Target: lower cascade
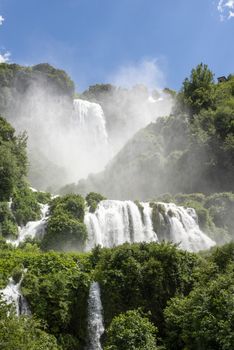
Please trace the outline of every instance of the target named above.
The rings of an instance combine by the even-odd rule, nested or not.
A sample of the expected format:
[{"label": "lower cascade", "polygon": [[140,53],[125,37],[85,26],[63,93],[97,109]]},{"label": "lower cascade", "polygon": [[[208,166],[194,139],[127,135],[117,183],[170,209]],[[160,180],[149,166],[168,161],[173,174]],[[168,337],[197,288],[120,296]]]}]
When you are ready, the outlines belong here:
[{"label": "lower cascade", "polygon": [[21,285],[23,279],[23,275],[18,283],[14,281],[12,277],[10,277],[8,284],[5,289],[0,290],[0,295],[1,299],[5,301],[7,305],[13,305],[15,308],[16,314],[17,316],[24,315],[29,315],[31,314],[27,301],[20,291]]},{"label": "lower cascade", "polygon": [[186,208],[170,203],[166,204],[165,202],[164,206],[165,210],[165,217],[167,222],[169,222],[170,234],[170,240],[174,243],[178,243],[180,248],[188,251],[195,252],[201,250],[209,249],[216,244],[216,243],[200,230],[198,223],[198,220],[196,212],[193,208]]},{"label": "lower cascade", "polygon": [[145,242],[170,241],[179,244],[180,248],[190,251],[196,251],[208,249],[216,244],[215,242],[202,232],[198,224],[198,219],[194,208],[186,208],[170,203],[153,203],[157,208],[157,227],[154,232],[153,225],[152,208],[149,203],[139,203],[138,205],[131,201],[102,200],[94,213],[87,212],[85,216],[85,221],[88,231],[88,240],[86,250],[90,250],[96,245],[100,245],[106,247],[111,247],[122,244],[126,242]]},{"label": "lower cascade", "polygon": [[49,204],[42,205],[41,203],[41,219],[37,221],[29,221],[26,225],[21,228],[19,228],[19,234],[17,239],[16,240],[8,239],[7,242],[17,246],[27,238],[33,238],[31,239],[37,238],[39,239],[43,237],[45,232],[46,224],[46,220],[49,208]]},{"label": "lower cascade", "polygon": [[[153,203],[113,200],[102,200],[98,205],[94,213],[86,211],[84,221],[87,227],[88,235],[84,250],[89,251],[98,245],[109,248],[125,243],[150,242],[159,242],[166,241],[178,244],[179,248],[189,251],[195,252],[208,249],[217,244],[200,229],[196,212],[193,208],[187,208],[171,203],[151,202]],[[38,221],[29,222],[24,227],[19,229],[19,237],[15,240],[10,239],[6,241],[16,246],[28,237],[40,239],[44,237],[48,217],[49,207],[47,204],[41,206],[42,219]]]},{"label": "lower cascade", "polygon": [[100,287],[98,282],[93,282],[90,287],[88,303],[88,345],[87,350],[102,350],[102,345],[101,347],[100,339],[103,333],[104,333],[104,329],[102,311],[102,306],[100,294]]},{"label": "lower cascade", "polygon": [[141,241],[149,242],[158,240],[157,236],[153,229],[151,217],[152,211],[148,203],[142,203],[142,215],[134,202],[130,201],[104,200],[99,203],[98,207],[94,213],[86,213],[85,217],[85,221],[88,231],[88,236],[87,250],[92,249],[95,245],[99,245],[107,247],[110,247],[122,244],[126,242],[143,242]]}]

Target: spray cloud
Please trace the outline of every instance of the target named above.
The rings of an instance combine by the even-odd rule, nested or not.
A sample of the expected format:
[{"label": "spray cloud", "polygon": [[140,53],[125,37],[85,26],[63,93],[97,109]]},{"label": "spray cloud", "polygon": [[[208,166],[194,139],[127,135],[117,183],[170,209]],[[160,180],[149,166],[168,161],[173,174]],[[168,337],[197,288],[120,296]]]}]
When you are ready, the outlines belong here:
[{"label": "spray cloud", "polygon": [[55,189],[68,183],[75,182],[93,173],[103,170],[106,164],[137,131],[160,116],[169,114],[173,103],[171,97],[161,92],[160,87],[163,83],[163,76],[155,61],[145,61],[137,65],[120,68],[110,79],[118,86],[112,86],[110,90],[103,94],[102,87],[91,96],[89,90],[82,95],[82,99],[77,99],[73,101],[69,96],[59,94],[42,78],[32,80],[23,95],[14,88],[14,97],[9,113],[11,121],[18,131],[27,130],[31,167],[31,180],[33,185],[41,189],[45,189],[49,186]]}]

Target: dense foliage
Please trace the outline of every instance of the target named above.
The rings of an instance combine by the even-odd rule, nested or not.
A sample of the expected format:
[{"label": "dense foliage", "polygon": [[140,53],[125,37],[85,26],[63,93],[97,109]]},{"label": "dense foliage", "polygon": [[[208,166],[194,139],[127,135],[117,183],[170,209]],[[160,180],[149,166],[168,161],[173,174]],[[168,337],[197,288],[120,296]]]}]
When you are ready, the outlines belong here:
[{"label": "dense foliage", "polygon": [[107,199],[101,195],[102,194],[92,192],[90,193],[86,196],[86,198],[87,206],[89,207],[89,211],[93,213],[93,211],[94,213],[97,207],[99,202],[105,199]]},{"label": "dense foliage", "polygon": [[[215,193],[209,196],[205,196],[205,195],[201,193],[181,194],[174,195],[167,194],[157,197],[157,201],[170,202],[187,207],[191,207],[195,209],[198,216],[198,222],[201,229],[205,232],[217,242],[222,244],[234,239],[234,225],[233,221],[234,211],[234,194],[230,192],[225,192],[223,193]],[[160,210],[160,205],[153,205],[153,222],[157,233],[164,228],[159,226],[158,213]]]},{"label": "dense foliage", "polygon": [[[97,248],[90,254],[41,253],[36,247],[28,243],[24,248],[16,249],[0,241],[0,288],[4,288],[11,275],[17,281],[26,267],[21,290],[28,302],[33,315],[33,319],[21,316],[18,320],[12,313],[7,317],[0,307],[0,322],[2,326],[0,339],[15,348],[23,349],[23,343],[27,340],[32,347],[43,340],[46,345],[49,340],[52,349],[57,349],[55,337],[61,349],[68,350],[84,349],[87,341],[87,316],[88,294],[90,283],[93,278],[100,283],[106,331],[102,339],[104,349],[156,349],[156,339],[158,348],[167,349],[208,349],[233,350],[233,287],[234,243],[219,248],[215,248],[201,256],[181,251],[169,244],[128,244],[112,249],[103,249]],[[20,337],[21,331],[25,332],[24,338]],[[4,329],[8,337],[3,334]]]},{"label": "dense foliage", "polygon": [[17,317],[11,310],[9,314],[8,308],[4,304],[0,303],[0,346],[1,350],[11,350],[15,349],[20,350],[59,350],[61,349],[58,345],[55,337],[45,332],[41,326],[39,322],[30,317]]},{"label": "dense foliage", "polygon": [[0,235],[15,237],[18,231],[17,225],[25,225],[28,221],[40,218],[40,207],[37,201],[36,195],[34,193],[28,186],[26,182],[27,168],[26,143],[26,138],[25,134],[17,136],[15,134],[15,130],[4,118],[0,117],[0,199]]},{"label": "dense foliage", "polygon": [[102,298],[104,309],[105,321],[108,326],[112,318],[122,312],[140,307],[146,312],[151,311],[151,320],[155,323],[161,334],[164,332],[164,324],[163,311],[169,299],[177,293],[187,294],[191,290],[193,283],[193,270],[199,263],[199,259],[193,254],[177,250],[176,247],[168,244],[143,244],[126,245],[110,249],[104,249],[97,264],[97,279],[101,282]]},{"label": "dense foliage", "polygon": [[1,177],[0,186],[0,201],[9,201],[14,189],[23,179],[27,172],[26,142],[26,136],[23,134],[17,137],[14,129],[4,118],[0,117],[0,179]]},{"label": "dense foliage", "polygon": [[8,278],[12,276],[16,277],[22,274],[23,269],[27,269],[23,281],[21,289],[27,300],[31,310],[36,319],[43,321],[45,332],[55,335],[60,343],[63,344],[63,349],[77,349],[80,343],[84,344],[86,337],[86,319],[87,307],[86,307],[90,277],[85,270],[89,270],[89,264],[86,256],[52,253],[43,254],[39,252],[37,248],[30,244],[27,244],[24,249],[14,249],[2,246],[0,253],[0,288],[6,286]]},{"label": "dense foliage", "polygon": [[87,232],[85,224],[83,222],[84,220],[85,202],[82,196],[76,195],[66,195],[63,197],[57,197],[52,200],[50,204],[50,216],[47,223],[46,233],[43,239],[41,245],[44,250],[52,249],[67,251],[82,250],[84,244],[87,238]]},{"label": "dense foliage", "polygon": [[195,287],[187,297],[176,297],[170,300],[168,307],[164,310],[166,322],[166,344],[169,349],[223,349],[232,349],[234,345],[234,332],[233,330],[234,318],[234,246],[233,243],[221,248],[216,248],[210,258],[210,265],[200,271],[198,282]]},{"label": "dense foliage", "polygon": [[133,350],[156,350],[156,343],[155,338],[156,328],[149,322],[148,318],[143,316],[136,310],[129,310],[125,314],[121,314],[113,318],[110,326],[107,331],[107,339],[106,343],[105,350],[126,350],[124,349]]},{"label": "dense foliage", "polygon": [[22,98],[26,93],[35,83],[43,85],[49,91],[53,91],[58,94],[65,95],[72,97],[74,93],[74,84],[65,72],[62,70],[57,69],[46,63],[40,64],[30,67],[26,67],[15,64],[1,63],[0,66],[0,113],[9,114],[11,110],[16,98],[20,94]]}]

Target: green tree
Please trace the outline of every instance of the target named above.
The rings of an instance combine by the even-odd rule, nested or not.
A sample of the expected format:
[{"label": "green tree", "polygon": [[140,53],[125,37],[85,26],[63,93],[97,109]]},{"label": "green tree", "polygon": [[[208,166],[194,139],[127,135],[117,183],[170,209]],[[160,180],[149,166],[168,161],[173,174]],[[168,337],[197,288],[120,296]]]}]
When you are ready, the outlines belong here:
[{"label": "green tree", "polygon": [[26,142],[26,134],[16,137],[14,128],[7,122],[4,118],[0,117],[0,180],[0,201],[9,201],[9,199],[12,195],[14,190],[23,179],[27,172]]},{"label": "green tree", "polygon": [[108,326],[113,317],[130,309],[136,309],[140,307],[146,312],[151,312],[151,321],[156,325],[159,331],[161,337],[164,332],[164,323],[163,310],[166,306],[169,299],[173,297],[177,293],[184,294],[188,294],[192,288],[194,280],[193,275],[193,270],[198,264],[198,258],[193,254],[178,250],[174,245],[151,243],[149,244],[141,243],[139,244],[127,244],[111,249],[103,249],[99,255],[95,273],[95,278],[100,282],[102,294],[102,301],[105,314],[105,321]]},{"label": "green tree", "polygon": [[62,197],[57,197],[52,200],[50,204],[50,216],[48,220],[46,232],[42,241],[42,248],[46,250],[50,249],[63,250],[82,250],[85,242],[87,238],[87,230],[85,224],[83,223],[84,219],[85,209],[85,202],[83,198],[79,195],[69,194]]},{"label": "green tree", "polygon": [[18,317],[11,311],[9,313],[8,308],[1,303],[0,306],[0,346],[1,350],[42,350],[57,350],[61,349],[58,345],[55,337],[45,332],[41,327],[40,323],[33,318],[29,317],[22,316]]},{"label": "green tree", "polygon": [[149,321],[147,317],[141,315],[141,313],[137,310],[131,310],[119,315],[114,318],[111,323],[107,331],[107,337],[106,344],[104,348],[106,350],[156,350],[156,334],[157,330],[153,324]]},{"label": "green tree", "polygon": [[94,213],[97,207],[99,202],[106,199],[106,198],[101,195],[101,194],[93,192],[90,192],[86,197],[87,204],[89,208],[89,211],[93,213],[93,211]]},{"label": "green tree", "polygon": [[213,73],[209,69],[207,65],[201,63],[195,68],[191,70],[190,78],[186,78],[183,83],[183,86],[179,98],[182,102],[183,106],[194,114],[198,113],[203,109],[213,108],[213,94],[214,86]]},{"label": "green tree", "polygon": [[85,210],[85,202],[83,197],[79,195],[73,194],[67,194],[67,195],[59,197],[54,198],[50,204],[50,214],[55,216],[56,212],[62,212],[80,221],[81,222],[83,222],[84,218]]},{"label": "green tree", "polygon": [[48,220],[47,228],[46,233],[42,241],[42,249],[47,250],[52,249],[65,251],[78,250],[82,250],[85,242],[87,238],[87,230],[85,224],[74,218],[73,218],[66,213],[61,211],[56,213],[56,214],[51,216]]},{"label": "green tree", "polygon": [[175,350],[183,349],[190,350],[211,350],[215,349],[230,350],[234,348],[234,333],[233,329],[234,321],[234,272],[232,264],[225,274],[218,275],[218,277],[205,284],[196,288],[185,298],[176,297],[170,301],[169,306],[165,309],[166,329],[166,340],[167,348]]}]

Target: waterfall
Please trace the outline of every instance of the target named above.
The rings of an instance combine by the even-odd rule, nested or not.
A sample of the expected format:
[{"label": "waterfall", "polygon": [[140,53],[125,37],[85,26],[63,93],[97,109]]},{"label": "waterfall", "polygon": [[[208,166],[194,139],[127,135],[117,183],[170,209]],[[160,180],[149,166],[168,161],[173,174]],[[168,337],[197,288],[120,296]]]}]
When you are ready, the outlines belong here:
[{"label": "waterfall", "polygon": [[23,279],[23,275],[19,282],[17,283],[16,284],[12,277],[10,278],[8,283],[5,289],[0,290],[0,295],[5,302],[9,305],[14,305],[16,313],[17,316],[24,315],[30,315],[31,313],[27,302],[25,298],[21,293],[20,291],[21,285]]},{"label": "waterfall", "polygon": [[[196,213],[194,209],[181,207],[171,203],[158,203],[163,210],[163,215],[159,212],[160,223],[159,232],[154,232],[152,218],[152,209],[148,203],[139,203],[139,206],[132,201],[102,200],[99,204],[95,212],[91,213],[87,211],[85,215],[85,222],[88,232],[88,239],[86,247],[87,252],[97,245],[105,247],[112,247],[127,242],[131,243],[136,242],[149,242],[161,240],[171,241],[174,243],[178,243],[180,248],[189,251],[196,251],[208,249],[216,244],[208,237],[199,227]],[[161,227],[167,228],[165,235],[161,238],[160,232]]]},{"label": "waterfall", "polygon": [[101,336],[104,332],[103,318],[102,313],[102,307],[100,293],[100,287],[98,282],[93,282],[90,287],[88,303],[88,350],[102,350],[102,347],[100,341]]},{"label": "waterfall", "polygon": [[90,250],[96,245],[102,245],[100,246],[110,247],[122,244],[126,242],[139,242],[146,241],[144,242],[157,241],[157,235],[153,230],[151,218],[151,209],[147,203],[141,204],[143,209],[143,220],[140,212],[137,206],[134,202],[130,201],[106,200],[102,200],[99,204],[94,214],[87,212],[85,216],[85,221],[88,231],[88,240],[86,250]]},{"label": "waterfall", "polygon": [[179,247],[185,250],[195,252],[201,250],[208,249],[216,244],[215,242],[202,232],[198,224],[198,220],[196,212],[193,208],[185,208],[181,206],[177,206],[172,203],[161,203],[165,209],[165,215],[167,215],[167,218],[170,223],[170,232],[171,238],[174,243],[179,243]]},{"label": "waterfall", "polygon": [[106,123],[104,113],[101,106],[99,104],[80,99],[75,99],[73,103],[74,108],[73,119],[74,123],[77,124],[83,136],[87,133],[88,141],[97,145],[101,145],[99,144],[107,145],[108,141],[108,137],[106,129]]},{"label": "waterfall", "polygon": [[108,134],[106,128],[106,122],[104,113],[102,109],[101,105],[80,99],[75,99],[73,102],[73,111],[70,124],[70,139],[67,141],[70,146],[70,156],[67,154],[68,169],[71,169],[70,173],[73,173],[71,181],[77,180],[77,175],[79,179],[86,177],[91,173],[99,172],[103,169],[112,155],[112,154],[108,140]]},{"label": "waterfall", "polygon": [[[207,249],[217,244],[211,239],[199,228],[197,215],[193,208],[186,208],[170,203],[154,203],[158,209],[157,227],[153,226],[152,208],[150,204],[142,202],[137,204],[131,201],[109,200],[103,200],[98,205],[94,213],[86,211],[84,221],[86,225],[88,233],[88,237],[84,251],[90,251],[97,245],[110,248],[124,243],[145,242],[169,241],[178,244],[181,249],[194,252]],[[28,237],[41,239],[45,233],[48,210],[48,205],[42,205],[42,220],[31,222],[19,230],[19,237],[15,240],[6,240],[16,246]]]},{"label": "waterfall", "polygon": [[21,228],[19,226],[19,231],[17,240],[7,239],[7,242],[17,246],[22,242],[28,237],[41,239],[43,236],[45,231],[46,225],[46,220],[49,208],[49,205],[47,204],[44,205],[40,204],[41,208],[41,219],[37,221],[31,221]]}]

